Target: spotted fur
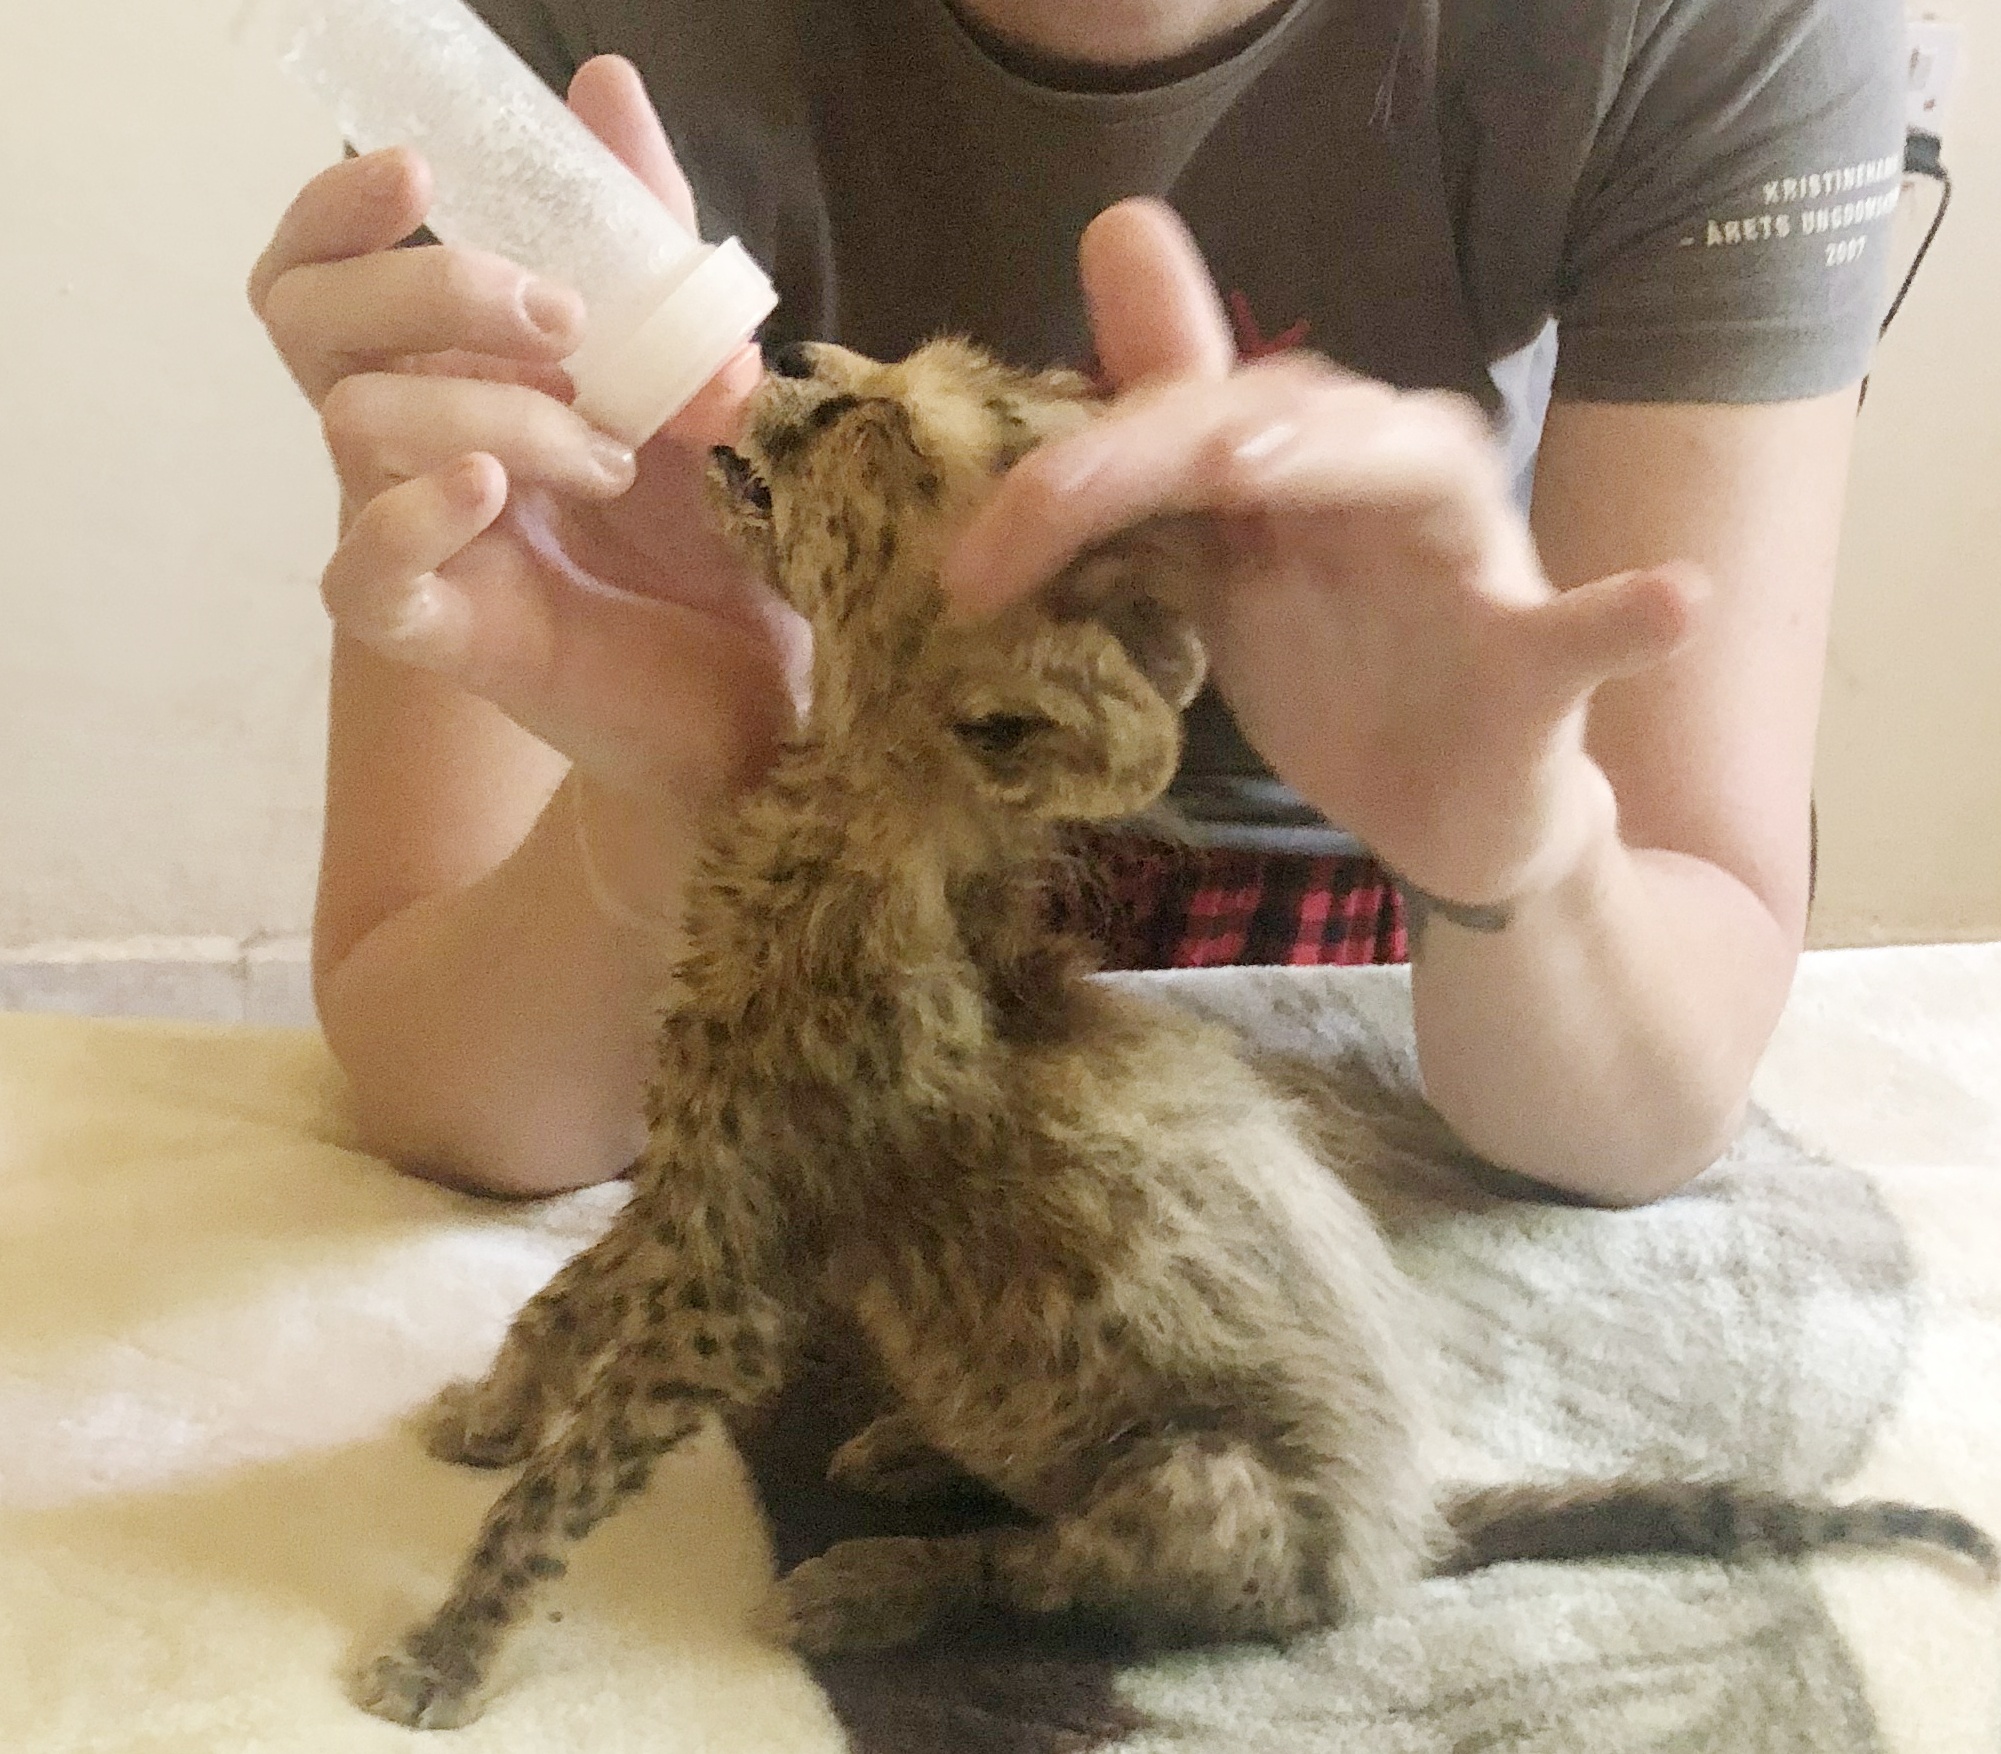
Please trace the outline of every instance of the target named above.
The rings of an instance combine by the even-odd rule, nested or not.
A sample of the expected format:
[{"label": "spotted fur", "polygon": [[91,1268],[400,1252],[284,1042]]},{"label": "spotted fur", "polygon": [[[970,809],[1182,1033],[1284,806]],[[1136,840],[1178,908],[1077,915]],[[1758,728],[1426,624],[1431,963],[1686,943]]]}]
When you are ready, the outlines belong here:
[{"label": "spotted fur", "polygon": [[947,616],[935,581],[944,543],[1005,469],[1034,444],[1091,418],[1081,380],[1010,373],[966,346],[941,342],[892,367],[816,346],[760,392],[743,450],[718,457],[714,489],[725,526],[816,633],[811,709],[765,780],[718,823],[689,897],[689,946],[665,1006],[632,1199],[610,1231],[525,1306],[486,1379],[448,1391],[432,1418],[434,1452],[481,1465],[526,1464],[495,1506],[442,1608],[362,1674],[360,1700],[378,1714],[424,1728],[466,1721],[501,1638],[577,1541],[644,1485],[655,1461],[715,1415],[743,1418],[773,1396],[804,1327],[830,1306],[859,1323],[899,1401],[835,1456],[836,1480],[913,1498],[972,1474],[1027,1513],[1021,1523],[948,1538],[847,1540],[781,1579],[762,1618],[771,1633],[812,1654],[895,1646],[980,1609],[1092,1614],[1162,1640],[1280,1636],[1374,1607],[1456,1556],[1504,1557],[1533,1538],[1520,1499],[1446,1505],[1428,1458],[1421,1323],[1370,1216],[1348,1188],[1373,1150],[1369,1128],[1322,1106],[1310,1116],[1214,1027],[1087,982],[1088,956],[1047,929],[1041,886],[1058,823],[1126,816],[1158,797],[1179,757],[1179,711],[1201,682],[1202,651],[1176,607],[1215,564],[1193,531],[1160,525],[1092,557],[1041,598],[980,623]]}]

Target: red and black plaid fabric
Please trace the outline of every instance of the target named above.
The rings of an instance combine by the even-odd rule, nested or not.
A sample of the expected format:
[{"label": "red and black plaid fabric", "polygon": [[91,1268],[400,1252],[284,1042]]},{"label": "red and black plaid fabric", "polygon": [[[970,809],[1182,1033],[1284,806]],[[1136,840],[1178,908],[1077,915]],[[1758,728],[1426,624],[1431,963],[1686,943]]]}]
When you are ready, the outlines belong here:
[{"label": "red and black plaid fabric", "polygon": [[1406,961],[1408,944],[1403,904],[1383,867],[1365,856],[1271,853],[1180,845],[1144,836],[1106,833],[1081,836],[1075,846],[1077,863],[1069,890],[1057,901],[1058,922],[1098,944],[1105,967],[1113,969],[1383,963]]}]

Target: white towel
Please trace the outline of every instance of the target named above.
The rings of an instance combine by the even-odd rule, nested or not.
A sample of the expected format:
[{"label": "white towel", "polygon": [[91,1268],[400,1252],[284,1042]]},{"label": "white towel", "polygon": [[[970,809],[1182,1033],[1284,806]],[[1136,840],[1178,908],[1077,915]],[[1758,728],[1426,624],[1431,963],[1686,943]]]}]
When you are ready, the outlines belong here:
[{"label": "white towel", "polygon": [[[356,1712],[339,1685],[352,1654],[437,1601],[497,1482],[429,1460],[404,1422],[444,1381],[483,1368],[513,1309],[614,1211],[623,1190],[600,1188],[527,1208],[480,1202],[404,1178],[355,1149],[338,1072],[311,1033],[0,1016],[0,1748],[19,1754],[411,1749],[411,1736]],[[1960,1567],[1919,1554],[1854,1554],[1738,1571],[1686,1562],[1516,1568],[1424,1586],[1408,1610],[1278,1651],[1211,1652],[1105,1673],[1099,1715],[1064,1744],[1017,1698],[921,1706],[922,1664],[859,1688],[815,1676],[742,1630],[771,1562],[759,1509],[729,1448],[712,1437],[659,1468],[652,1491],[595,1536],[510,1645],[485,1716],[438,1742],[458,1754],[836,1750],[938,1747],[1335,1751],[1701,1747],[1993,1754],[2001,1733],[2001,1606]],[[1811,955],[1757,1087],[1761,1112],[1733,1159],[1682,1198],[1631,1215],[1525,1207],[1421,1214],[1397,1245],[1455,1325],[1446,1360],[1460,1441],[1492,1476],[1745,1460],[1796,1486],[1946,1504],[2001,1534],[2001,945]],[[1245,1020],[1274,1040],[1395,1060],[1407,1028],[1407,987],[1391,970],[1151,976],[1169,995]],[[1796,1740],[1752,1743],[1735,1699],[1800,1690]],[[1715,1741],[1676,1740],[1711,1709]]]}]

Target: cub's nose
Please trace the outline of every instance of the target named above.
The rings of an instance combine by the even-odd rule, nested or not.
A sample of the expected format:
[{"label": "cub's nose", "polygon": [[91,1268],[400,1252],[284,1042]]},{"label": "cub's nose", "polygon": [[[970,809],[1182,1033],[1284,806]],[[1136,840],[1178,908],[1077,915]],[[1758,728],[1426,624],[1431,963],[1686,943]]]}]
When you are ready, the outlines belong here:
[{"label": "cub's nose", "polygon": [[790,379],[807,379],[813,375],[813,367],[808,348],[798,341],[775,345],[763,344],[761,350],[764,363],[769,372],[779,377]]}]

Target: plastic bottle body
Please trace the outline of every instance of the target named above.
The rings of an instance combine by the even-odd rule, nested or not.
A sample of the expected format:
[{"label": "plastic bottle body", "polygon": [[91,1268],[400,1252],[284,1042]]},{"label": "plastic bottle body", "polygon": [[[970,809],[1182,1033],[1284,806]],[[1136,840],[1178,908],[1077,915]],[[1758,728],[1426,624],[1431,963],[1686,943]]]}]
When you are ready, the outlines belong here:
[{"label": "plastic bottle body", "polygon": [[631,444],[641,442],[680,409],[745,341],[777,302],[768,281],[735,240],[713,247],[690,235],[463,0],[263,0],[256,22],[288,71],[328,103],[349,143],[362,152],[404,144],[424,155],[434,176],[430,229],[445,242],[491,251],[578,291],[588,310],[587,340],[565,364],[577,386],[578,411]]}]

